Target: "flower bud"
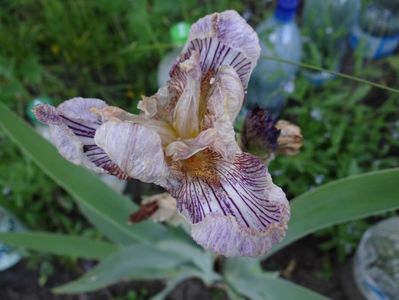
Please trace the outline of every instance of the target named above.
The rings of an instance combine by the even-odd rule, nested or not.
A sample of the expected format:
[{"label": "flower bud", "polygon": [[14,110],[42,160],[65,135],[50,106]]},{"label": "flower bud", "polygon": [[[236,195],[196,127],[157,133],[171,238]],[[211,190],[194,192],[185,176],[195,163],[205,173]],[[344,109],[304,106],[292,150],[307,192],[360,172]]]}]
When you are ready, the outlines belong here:
[{"label": "flower bud", "polygon": [[242,144],[245,149],[249,152],[260,157],[261,158],[266,159],[271,156],[277,149],[278,143],[277,143],[280,132],[275,126],[271,114],[266,110],[256,107],[249,112],[246,117],[243,129],[242,138]]},{"label": "flower bud", "polygon": [[285,155],[290,156],[296,155],[299,151],[303,144],[303,138],[301,133],[301,129],[297,126],[285,120],[281,120],[276,123],[275,127],[280,130],[280,134],[277,140],[277,153]]}]

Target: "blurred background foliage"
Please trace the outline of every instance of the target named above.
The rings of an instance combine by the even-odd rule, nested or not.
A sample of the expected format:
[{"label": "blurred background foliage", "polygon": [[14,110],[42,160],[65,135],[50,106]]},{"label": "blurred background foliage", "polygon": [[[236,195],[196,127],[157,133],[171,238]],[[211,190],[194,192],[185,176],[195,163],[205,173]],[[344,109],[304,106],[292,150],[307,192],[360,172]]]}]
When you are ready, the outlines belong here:
[{"label": "blurred background foliage", "polygon": [[[102,98],[108,102],[134,112],[141,95],[150,95],[156,91],[156,73],[158,62],[170,47],[168,31],[171,25],[182,20],[192,22],[206,14],[227,9],[235,9],[245,15],[250,10],[257,13],[250,15],[249,22],[253,25],[270,13],[271,1],[194,1],[132,0],[128,1],[88,0],[16,0],[12,1],[1,1],[0,20],[0,99],[20,115],[25,117],[25,108],[32,99],[38,96],[47,96],[57,103],[75,96]],[[290,198],[331,180],[369,171],[398,166],[399,142],[399,97],[395,94],[339,78],[331,81],[321,88],[314,87],[299,75],[296,84],[296,89],[281,117],[300,125],[305,140],[303,150],[296,157],[276,159],[270,166],[275,182],[283,187]],[[80,215],[70,196],[63,191],[26,157],[0,131],[0,204],[10,209],[31,229],[72,233],[90,236],[99,235]],[[365,61],[355,54],[346,58],[344,72],[366,79],[399,88],[399,57],[395,56],[375,62]],[[320,248],[335,253],[343,259],[352,252],[362,233],[368,226],[368,220],[363,220],[325,230],[317,235],[326,241]],[[44,274],[51,273],[51,260],[46,257],[43,269]]]}]

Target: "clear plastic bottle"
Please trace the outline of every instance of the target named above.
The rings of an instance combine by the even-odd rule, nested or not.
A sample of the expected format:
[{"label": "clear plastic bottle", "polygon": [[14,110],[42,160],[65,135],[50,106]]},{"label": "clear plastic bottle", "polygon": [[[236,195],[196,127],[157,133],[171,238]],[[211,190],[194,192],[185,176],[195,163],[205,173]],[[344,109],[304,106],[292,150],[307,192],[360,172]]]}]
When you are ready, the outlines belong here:
[{"label": "clear plastic bottle", "polygon": [[190,28],[190,24],[186,22],[180,22],[173,25],[170,29],[170,37],[171,43],[176,47],[173,49],[164,56],[159,65],[158,68],[157,78],[158,86],[161,87],[165,85],[169,79],[169,72],[171,68],[176,61],[181,52],[182,49],[188,37]]},{"label": "clear plastic bottle", "polygon": [[[25,230],[22,224],[11,214],[7,210],[0,206],[0,232],[6,233],[8,232],[23,231]],[[0,242],[0,271],[5,270],[11,267],[20,261],[21,257],[21,254],[15,250]]]},{"label": "clear plastic bottle", "polygon": [[[337,71],[339,71],[342,58],[346,50],[346,39],[357,20],[361,5],[360,0],[306,0],[303,13],[303,20],[301,30],[303,38],[304,54],[304,61],[308,63]],[[327,72],[312,72],[307,70],[303,70],[303,75],[312,83],[317,86],[321,85],[328,80],[335,77]]]},{"label": "clear plastic bottle", "polygon": [[364,297],[368,300],[399,300],[399,217],[393,217],[376,224],[365,232],[358,247],[354,260],[353,269],[355,280]]},{"label": "clear plastic bottle", "polygon": [[300,62],[302,50],[301,37],[298,26],[295,21],[295,16],[298,5],[298,0],[278,0],[274,13],[271,17],[260,23],[256,29],[260,40],[261,50],[261,56],[254,70],[249,83],[247,100],[246,104],[248,108],[258,106],[262,108],[266,108],[271,111],[274,117],[278,115],[283,107],[286,98],[294,89],[293,79],[298,69],[296,65],[279,62],[264,57],[274,57],[298,63]]},{"label": "clear plastic bottle", "polygon": [[399,44],[399,1],[395,0],[375,0],[369,5],[363,8],[358,22],[352,30],[350,42],[352,48],[360,48],[359,51],[360,55],[367,58],[378,59],[390,55],[395,51]]}]

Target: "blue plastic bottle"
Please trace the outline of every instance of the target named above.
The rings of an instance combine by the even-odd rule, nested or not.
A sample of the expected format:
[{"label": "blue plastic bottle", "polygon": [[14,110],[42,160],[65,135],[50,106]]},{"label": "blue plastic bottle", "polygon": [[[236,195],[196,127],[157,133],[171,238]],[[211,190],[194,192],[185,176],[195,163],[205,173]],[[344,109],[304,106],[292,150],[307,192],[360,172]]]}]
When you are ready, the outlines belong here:
[{"label": "blue plastic bottle", "polygon": [[353,29],[351,36],[350,43],[353,48],[359,48],[358,54],[359,52],[363,57],[375,59],[381,58],[392,54],[399,45],[399,1],[393,0],[375,0],[369,5],[363,8],[360,16],[359,21]]},{"label": "blue plastic bottle", "polygon": [[283,107],[287,96],[293,91],[294,87],[293,80],[298,69],[297,65],[288,64],[265,58],[265,57],[274,57],[294,62],[299,63],[301,59],[302,48],[300,32],[295,21],[295,15],[298,5],[298,0],[278,0],[273,16],[260,23],[256,29],[260,40],[261,50],[261,56],[250,80],[246,105],[248,109],[257,106],[269,109],[275,117],[278,115]]}]

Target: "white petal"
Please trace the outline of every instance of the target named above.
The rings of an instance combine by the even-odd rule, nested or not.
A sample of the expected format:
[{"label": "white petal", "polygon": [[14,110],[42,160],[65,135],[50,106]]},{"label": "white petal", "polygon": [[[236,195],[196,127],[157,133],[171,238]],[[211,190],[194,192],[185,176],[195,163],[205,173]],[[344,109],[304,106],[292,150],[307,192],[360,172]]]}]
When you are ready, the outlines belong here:
[{"label": "white petal", "polygon": [[95,141],[124,172],[133,178],[139,179],[144,182],[148,182],[155,183],[165,187],[169,171],[165,162],[160,137],[156,132],[141,125],[128,122],[119,122],[109,121],[101,126],[97,131],[95,137]]}]

